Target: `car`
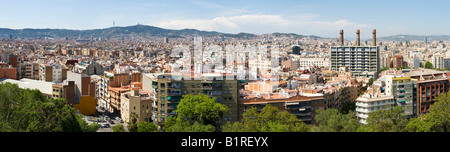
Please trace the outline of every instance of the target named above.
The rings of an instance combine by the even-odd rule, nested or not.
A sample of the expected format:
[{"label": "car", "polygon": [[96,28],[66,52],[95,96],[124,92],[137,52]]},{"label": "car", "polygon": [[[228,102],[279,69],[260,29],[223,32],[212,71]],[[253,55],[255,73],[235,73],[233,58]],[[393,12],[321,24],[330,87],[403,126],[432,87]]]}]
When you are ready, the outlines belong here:
[{"label": "car", "polygon": [[116,119],[119,123],[123,123],[123,121],[120,117],[116,117]]},{"label": "car", "polygon": [[108,122],[111,124],[116,124],[111,120]]},{"label": "car", "polygon": [[110,126],[110,125],[106,123],[104,124],[100,124],[100,127],[103,128],[109,128]]},{"label": "car", "polygon": [[108,121],[109,119],[108,115],[107,117],[106,115],[104,118],[105,121]]}]

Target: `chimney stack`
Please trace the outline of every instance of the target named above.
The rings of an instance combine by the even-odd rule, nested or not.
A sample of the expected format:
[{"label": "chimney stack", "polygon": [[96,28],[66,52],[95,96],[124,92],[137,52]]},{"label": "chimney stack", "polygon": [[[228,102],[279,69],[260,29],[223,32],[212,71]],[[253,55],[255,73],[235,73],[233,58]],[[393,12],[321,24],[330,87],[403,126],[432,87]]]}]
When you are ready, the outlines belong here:
[{"label": "chimney stack", "polygon": [[340,46],[341,44],[343,47],[344,43],[344,35],[343,37],[344,31],[342,30],[340,30],[340,40],[339,38],[340,42]]},{"label": "chimney stack", "polygon": [[373,46],[377,46],[376,43],[376,29],[373,29]]},{"label": "chimney stack", "polygon": [[359,46],[360,46],[360,31],[359,28],[356,32],[357,36],[356,45]]}]

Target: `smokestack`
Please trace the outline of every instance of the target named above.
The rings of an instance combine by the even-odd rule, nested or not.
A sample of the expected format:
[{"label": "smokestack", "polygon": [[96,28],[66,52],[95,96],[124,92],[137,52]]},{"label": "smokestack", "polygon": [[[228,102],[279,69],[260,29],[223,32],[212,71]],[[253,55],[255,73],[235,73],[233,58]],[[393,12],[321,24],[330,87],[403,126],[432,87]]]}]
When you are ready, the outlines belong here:
[{"label": "smokestack", "polygon": [[343,37],[344,31],[342,30],[340,30],[340,37],[339,41],[340,39],[340,43],[343,47],[344,43],[344,35]]},{"label": "smokestack", "polygon": [[376,43],[376,29],[373,29],[373,44],[371,45],[376,46],[377,46]]},{"label": "smokestack", "polygon": [[356,32],[357,36],[356,45],[359,46],[360,46],[360,31],[359,28]]}]

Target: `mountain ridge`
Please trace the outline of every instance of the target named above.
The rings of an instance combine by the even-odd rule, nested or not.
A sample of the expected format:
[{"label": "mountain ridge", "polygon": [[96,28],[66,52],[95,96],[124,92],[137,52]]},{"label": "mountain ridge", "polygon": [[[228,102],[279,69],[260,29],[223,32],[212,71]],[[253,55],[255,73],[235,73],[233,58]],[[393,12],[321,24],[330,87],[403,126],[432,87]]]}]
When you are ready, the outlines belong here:
[{"label": "mountain ridge", "polygon": [[[70,29],[53,29],[49,28],[37,29],[30,28],[18,29],[0,28],[0,38],[43,38],[47,37],[52,38],[79,38],[102,37],[112,37],[135,36],[146,36],[169,37],[169,38],[176,37],[182,37],[191,35],[208,36],[218,36],[240,38],[249,38],[257,36],[261,36],[256,34],[242,32],[235,34],[216,32],[218,31],[203,31],[195,29],[188,29],[188,28],[179,30],[167,29],[162,28],[149,25],[145,25],[137,24],[139,25],[126,26],[120,27],[118,26],[99,29],[76,30]],[[321,38],[321,37],[312,35],[308,36],[291,33],[277,33],[269,33],[278,36],[289,36],[297,38],[309,37],[316,38]],[[266,35],[265,33],[260,35]]]}]

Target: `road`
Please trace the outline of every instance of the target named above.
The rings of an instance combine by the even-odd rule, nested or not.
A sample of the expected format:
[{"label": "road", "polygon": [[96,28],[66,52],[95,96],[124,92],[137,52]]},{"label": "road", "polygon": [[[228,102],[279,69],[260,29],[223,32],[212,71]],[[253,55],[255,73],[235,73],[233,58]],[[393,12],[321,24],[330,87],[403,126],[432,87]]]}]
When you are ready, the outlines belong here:
[{"label": "road", "polygon": [[125,123],[121,123],[115,119],[116,115],[109,119],[113,121],[113,124],[112,124],[109,122],[104,121],[104,119],[102,111],[96,111],[98,112],[100,116],[98,117],[88,116],[84,116],[84,120],[90,124],[96,121],[93,120],[101,120],[100,122],[96,122],[100,125],[103,124],[109,124],[110,126],[111,127],[103,128],[98,128],[100,129],[96,132],[113,132],[112,129],[112,127],[116,125],[121,124],[123,125],[126,131],[127,131],[127,124]]}]

